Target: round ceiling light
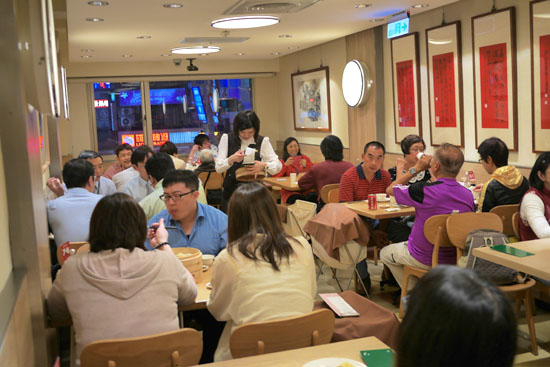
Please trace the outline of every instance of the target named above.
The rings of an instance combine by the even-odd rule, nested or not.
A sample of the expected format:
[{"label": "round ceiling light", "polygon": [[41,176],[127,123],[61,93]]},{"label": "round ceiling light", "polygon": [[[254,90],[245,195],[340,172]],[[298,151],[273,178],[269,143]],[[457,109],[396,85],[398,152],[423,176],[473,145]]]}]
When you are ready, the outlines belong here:
[{"label": "round ceiling light", "polygon": [[342,89],[344,98],[347,104],[352,107],[357,107],[367,100],[372,83],[370,79],[370,74],[367,66],[363,62],[356,60],[351,60],[345,66],[342,78]]},{"label": "round ceiling light", "polygon": [[88,5],[95,6],[108,6],[109,4],[108,2],[104,1],[90,1],[89,0]]},{"label": "round ceiling light", "polygon": [[195,46],[191,47],[181,47],[172,49],[171,52],[174,54],[203,54],[219,52],[221,50],[220,47],[214,46]]},{"label": "round ceiling light", "polygon": [[280,22],[280,18],[273,16],[265,16],[260,15],[256,16],[244,16],[228,18],[219,19],[211,22],[211,26],[215,28],[224,29],[235,29],[254,28],[268,26],[276,24]]}]

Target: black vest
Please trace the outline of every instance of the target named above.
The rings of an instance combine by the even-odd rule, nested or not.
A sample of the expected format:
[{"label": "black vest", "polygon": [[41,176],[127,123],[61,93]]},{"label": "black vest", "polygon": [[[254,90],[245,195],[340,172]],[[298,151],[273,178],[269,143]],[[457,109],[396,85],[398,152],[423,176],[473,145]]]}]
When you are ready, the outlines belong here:
[{"label": "black vest", "polygon": [[[235,173],[237,169],[243,166],[242,162],[236,162],[226,171],[223,186],[223,192],[225,200],[229,200],[232,194],[237,187],[239,183],[236,178]],[[241,149],[241,141],[239,137],[232,132],[228,134],[228,146],[227,157],[229,157],[236,152]],[[255,160],[260,161],[261,159],[260,153],[261,147],[264,137],[259,135],[258,135],[255,141],[256,147]]]}]

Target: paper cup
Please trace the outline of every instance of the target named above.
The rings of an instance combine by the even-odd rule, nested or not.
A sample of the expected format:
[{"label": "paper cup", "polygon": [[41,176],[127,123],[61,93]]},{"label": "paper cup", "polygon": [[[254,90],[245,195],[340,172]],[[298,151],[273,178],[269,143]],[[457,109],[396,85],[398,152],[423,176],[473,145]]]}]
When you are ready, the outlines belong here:
[{"label": "paper cup", "polygon": [[297,179],[297,174],[295,173],[290,173],[290,181],[291,183],[295,183]]}]

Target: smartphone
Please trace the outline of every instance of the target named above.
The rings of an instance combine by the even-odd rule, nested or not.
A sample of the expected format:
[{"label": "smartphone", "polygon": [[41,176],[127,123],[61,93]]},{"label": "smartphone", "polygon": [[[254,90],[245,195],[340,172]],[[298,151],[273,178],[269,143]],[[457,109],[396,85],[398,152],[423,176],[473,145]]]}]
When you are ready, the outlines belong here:
[{"label": "smartphone", "polygon": [[501,245],[494,245],[490,247],[493,250],[497,251],[511,255],[518,257],[524,257],[534,255],[534,253],[532,253],[503,244]]}]

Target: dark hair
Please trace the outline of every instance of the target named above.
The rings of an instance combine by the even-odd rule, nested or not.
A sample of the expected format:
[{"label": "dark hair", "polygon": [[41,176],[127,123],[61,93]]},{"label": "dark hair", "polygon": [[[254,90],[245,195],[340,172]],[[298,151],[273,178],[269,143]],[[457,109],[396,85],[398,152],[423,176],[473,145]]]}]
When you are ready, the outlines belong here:
[{"label": "dark hair", "polygon": [[478,149],[478,153],[483,161],[487,162],[489,155],[496,167],[500,167],[508,165],[508,161],[509,151],[505,143],[500,139],[496,137],[493,137],[486,139],[479,145]]},{"label": "dark hair", "polygon": [[197,146],[202,146],[203,143],[210,140],[209,136],[206,134],[202,133],[195,136],[194,140],[194,144],[199,145]]},{"label": "dark hair", "polygon": [[132,146],[126,143],[124,143],[122,144],[117,146],[116,150],[115,148],[115,153],[118,158],[119,153],[124,150],[128,150],[133,151],[133,150]]},{"label": "dark hair", "polygon": [[152,149],[148,146],[144,145],[139,147],[134,150],[131,156],[131,162],[132,164],[137,166],[139,164],[138,163],[142,162],[152,154],[154,153]]},{"label": "dark hair", "polygon": [[159,150],[159,151],[167,154],[170,155],[178,154],[178,150],[176,145],[172,142],[171,141],[167,141],[163,144],[162,144]]},{"label": "dark hair", "polygon": [[103,163],[103,158],[98,152],[91,150],[85,150],[81,152],[78,157],[80,159],[90,159],[101,158],[101,159]]},{"label": "dark hair", "polygon": [[417,143],[422,143],[422,144],[425,150],[426,146],[426,145],[423,139],[419,136],[414,134],[410,134],[403,138],[400,143],[401,149],[404,155],[410,154],[410,150],[411,146]]},{"label": "dark hair", "polygon": [[292,137],[288,137],[284,142],[283,151],[283,161],[286,161],[290,156],[287,150],[287,147],[290,143],[295,142],[297,143],[299,148],[298,153],[297,155],[301,155],[301,151],[299,145],[299,143],[296,138]]},{"label": "dark hair", "polygon": [[175,167],[172,158],[167,154],[163,152],[159,152],[154,154],[145,162],[145,167],[147,174],[153,177],[158,181],[162,180],[168,172],[175,169]]},{"label": "dark hair", "polygon": [[103,197],[97,204],[92,214],[90,222],[89,238],[90,248],[90,252],[99,252],[105,250],[114,250],[117,248],[124,248],[131,251],[136,247],[145,250],[144,243],[146,239],[147,223],[147,218],[141,206],[130,196],[124,193],[117,193]]},{"label": "dark hair", "polygon": [[250,128],[254,129],[254,139],[257,139],[259,133],[260,127],[260,121],[258,117],[255,112],[250,110],[245,110],[247,111],[242,111],[237,114],[234,119],[233,124],[233,131],[236,136],[239,136],[239,132]]},{"label": "dark hair", "polygon": [[192,191],[195,191],[199,189],[199,180],[197,175],[193,171],[187,170],[173,170],[166,173],[163,182],[163,188],[166,188],[174,184],[181,183],[185,184],[186,187]]},{"label": "dark hair", "polygon": [[455,146],[449,143],[444,143],[438,147],[435,152],[433,158],[434,161],[440,163],[441,172],[447,175],[456,177],[458,174],[464,162],[464,156],[461,150]]},{"label": "dark hair", "polygon": [[550,152],[543,152],[537,159],[534,164],[530,173],[529,180],[530,186],[539,190],[543,190],[544,186],[544,182],[539,178],[538,173],[539,171],[546,176],[546,171],[550,165]]},{"label": "dark hair", "polygon": [[326,160],[339,161],[343,161],[343,145],[341,141],[337,136],[333,135],[328,135],[321,141],[320,148],[322,153]]},{"label": "dark hair", "polygon": [[[236,247],[246,258],[256,261],[262,259],[270,263],[274,270],[279,271],[279,266],[284,258],[288,261],[294,251],[287,239],[280,220],[274,199],[264,186],[254,182],[239,185],[232,195],[228,205],[228,250],[231,255]],[[257,241],[256,234],[264,234],[263,238]]]},{"label": "dark hair", "polygon": [[513,310],[507,297],[495,286],[473,271],[452,266],[438,266],[422,277],[410,295],[406,315],[399,328],[397,344],[397,367],[435,367],[490,366],[507,367],[512,366],[515,354],[517,326]]},{"label": "dark hair", "polygon": [[381,149],[383,150],[383,154],[385,154],[385,148],[383,144],[377,141],[370,141],[372,142],[368,142],[364,147],[363,155],[364,153],[365,155],[368,149],[368,148],[372,146],[377,149]]},{"label": "dark hair", "polygon": [[94,176],[94,167],[90,162],[85,159],[76,158],[71,160],[64,164],[62,174],[64,183],[68,189],[73,188],[81,188],[85,187],[89,180],[89,178]]}]

